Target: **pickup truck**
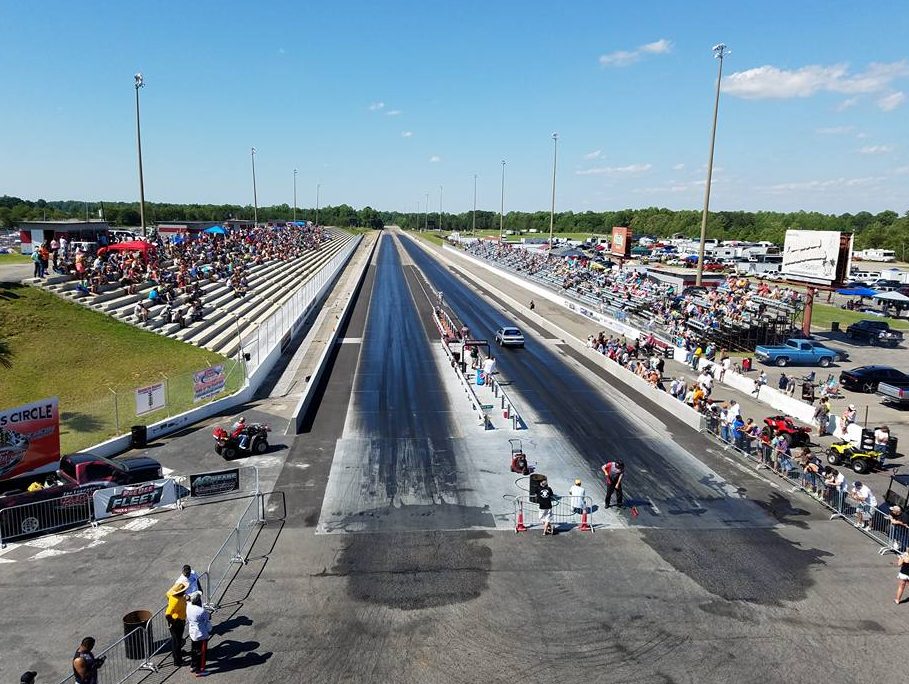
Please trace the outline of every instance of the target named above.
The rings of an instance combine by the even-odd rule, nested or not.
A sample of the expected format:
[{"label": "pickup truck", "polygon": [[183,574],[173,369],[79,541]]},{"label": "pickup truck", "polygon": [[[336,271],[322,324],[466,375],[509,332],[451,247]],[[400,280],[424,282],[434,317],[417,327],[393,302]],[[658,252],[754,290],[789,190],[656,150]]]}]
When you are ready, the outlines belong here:
[{"label": "pickup truck", "polygon": [[902,332],[890,328],[889,324],[884,321],[866,320],[862,320],[848,326],[846,330],[846,334],[850,339],[857,340],[866,341],[870,343],[888,347],[896,347],[903,341],[904,337]]},{"label": "pickup truck", "polygon": [[[148,457],[131,457],[116,461],[88,453],[81,453],[62,457],[56,473],[38,478],[33,491],[9,491],[0,496],[0,536],[5,541],[11,538],[26,536],[34,533],[88,522],[90,514],[92,493],[97,490],[115,486],[135,484],[163,478],[162,464]],[[23,507],[14,512],[5,510],[17,506]],[[46,505],[32,505],[47,501]]]},{"label": "pickup truck", "polygon": [[755,357],[765,363],[772,363],[780,367],[784,367],[790,364],[803,365],[819,365],[826,368],[836,361],[844,361],[849,357],[845,352],[827,347],[807,339],[789,339],[784,345],[770,346],[757,346],[755,350]]},{"label": "pickup truck", "polygon": [[909,382],[902,382],[895,381],[888,383],[881,382],[878,385],[876,394],[881,397],[883,403],[888,403],[895,404],[902,407],[909,406]]}]

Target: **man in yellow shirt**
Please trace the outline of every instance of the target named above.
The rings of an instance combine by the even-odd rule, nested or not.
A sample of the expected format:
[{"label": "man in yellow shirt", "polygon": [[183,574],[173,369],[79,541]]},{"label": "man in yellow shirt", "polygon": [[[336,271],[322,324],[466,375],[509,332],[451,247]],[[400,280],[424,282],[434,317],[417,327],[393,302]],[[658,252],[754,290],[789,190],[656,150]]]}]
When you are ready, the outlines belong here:
[{"label": "man in yellow shirt", "polygon": [[165,615],[171,636],[171,643],[174,665],[176,667],[181,667],[184,663],[182,655],[183,635],[186,623],[187,608],[186,595],[188,584],[184,582],[177,582],[166,593],[168,603],[165,611]]}]

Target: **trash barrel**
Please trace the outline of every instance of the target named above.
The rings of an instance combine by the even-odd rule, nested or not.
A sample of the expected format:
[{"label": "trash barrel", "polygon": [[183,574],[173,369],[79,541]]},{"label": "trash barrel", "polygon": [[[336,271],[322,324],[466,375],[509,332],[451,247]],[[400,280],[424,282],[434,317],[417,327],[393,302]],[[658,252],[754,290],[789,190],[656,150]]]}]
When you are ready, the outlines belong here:
[{"label": "trash barrel", "polygon": [[837,321],[832,321],[831,324],[831,332],[839,332],[840,330],[840,323]]},{"label": "trash barrel", "polygon": [[131,427],[131,448],[145,448],[147,444],[147,426],[143,425],[135,425]]},{"label": "trash barrel", "polygon": [[538,503],[537,496],[541,487],[541,483],[547,479],[545,475],[538,473],[532,473],[529,478],[529,501],[534,504]]},{"label": "trash barrel", "polygon": [[145,659],[146,655],[152,653],[153,635],[148,627],[152,617],[152,612],[145,610],[137,610],[126,614],[123,618],[123,627],[125,639],[125,649],[126,657],[131,660]]},{"label": "trash barrel", "polygon": [[873,451],[875,442],[874,435],[874,430],[863,428],[861,431],[860,448],[864,451]]},{"label": "trash barrel", "polygon": [[485,372],[481,369],[476,370],[476,379],[475,381],[477,386],[481,386],[485,384]]},{"label": "trash barrel", "polygon": [[887,447],[887,458],[895,458],[897,455],[898,438],[893,436],[888,438]]}]

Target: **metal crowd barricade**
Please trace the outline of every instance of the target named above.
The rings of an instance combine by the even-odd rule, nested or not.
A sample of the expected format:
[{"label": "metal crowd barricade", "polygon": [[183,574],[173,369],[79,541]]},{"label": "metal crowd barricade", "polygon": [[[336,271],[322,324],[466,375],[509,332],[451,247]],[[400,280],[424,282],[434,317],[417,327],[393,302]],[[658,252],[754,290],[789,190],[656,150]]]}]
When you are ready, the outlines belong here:
[{"label": "metal crowd barricade", "polygon": [[[554,527],[577,529],[581,531],[596,531],[593,518],[595,509],[592,498],[588,496],[580,497],[566,495],[555,498],[551,511],[551,522]],[[537,503],[532,501],[528,496],[514,497],[513,510],[514,530],[518,532],[533,528],[538,528],[542,526],[539,520],[540,509]]]},{"label": "metal crowd barricade", "polygon": [[526,425],[519,410],[512,399],[505,391],[495,376],[490,377],[486,377],[485,382],[490,388],[494,397],[500,399],[500,407],[505,417],[511,420],[511,425],[513,430],[517,430],[522,428],[526,429]]},{"label": "metal crowd barricade", "polygon": [[39,536],[42,534],[86,524],[92,521],[92,500],[90,495],[71,493],[60,497],[22,504],[0,510],[0,548],[5,547],[6,543],[22,538]]},{"label": "metal crowd barricade", "polygon": [[253,496],[236,525],[229,533],[224,541],[209,563],[204,574],[206,581],[205,598],[214,609],[220,605],[217,596],[234,565],[247,563],[244,552],[255,533],[264,522],[264,499],[262,493]]}]

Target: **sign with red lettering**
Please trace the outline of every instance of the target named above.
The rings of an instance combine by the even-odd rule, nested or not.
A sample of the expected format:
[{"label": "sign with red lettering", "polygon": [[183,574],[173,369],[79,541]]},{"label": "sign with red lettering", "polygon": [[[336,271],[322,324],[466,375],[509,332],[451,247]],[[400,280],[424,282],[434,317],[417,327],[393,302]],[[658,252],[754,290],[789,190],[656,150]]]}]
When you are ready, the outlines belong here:
[{"label": "sign with red lettering", "polygon": [[99,520],[109,517],[137,511],[149,510],[176,503],[177,499],[174,479],[164,479],[133,485],[113,487],[96,491],[92,494],[95,519]]},{"label": "sign with red lettering", "polygon": [[54,397],[10,409],[0,410],[0,479],[7,479],[44,469],[50,464],[58,462],[60,458],[60,441],[58,399]]}]

